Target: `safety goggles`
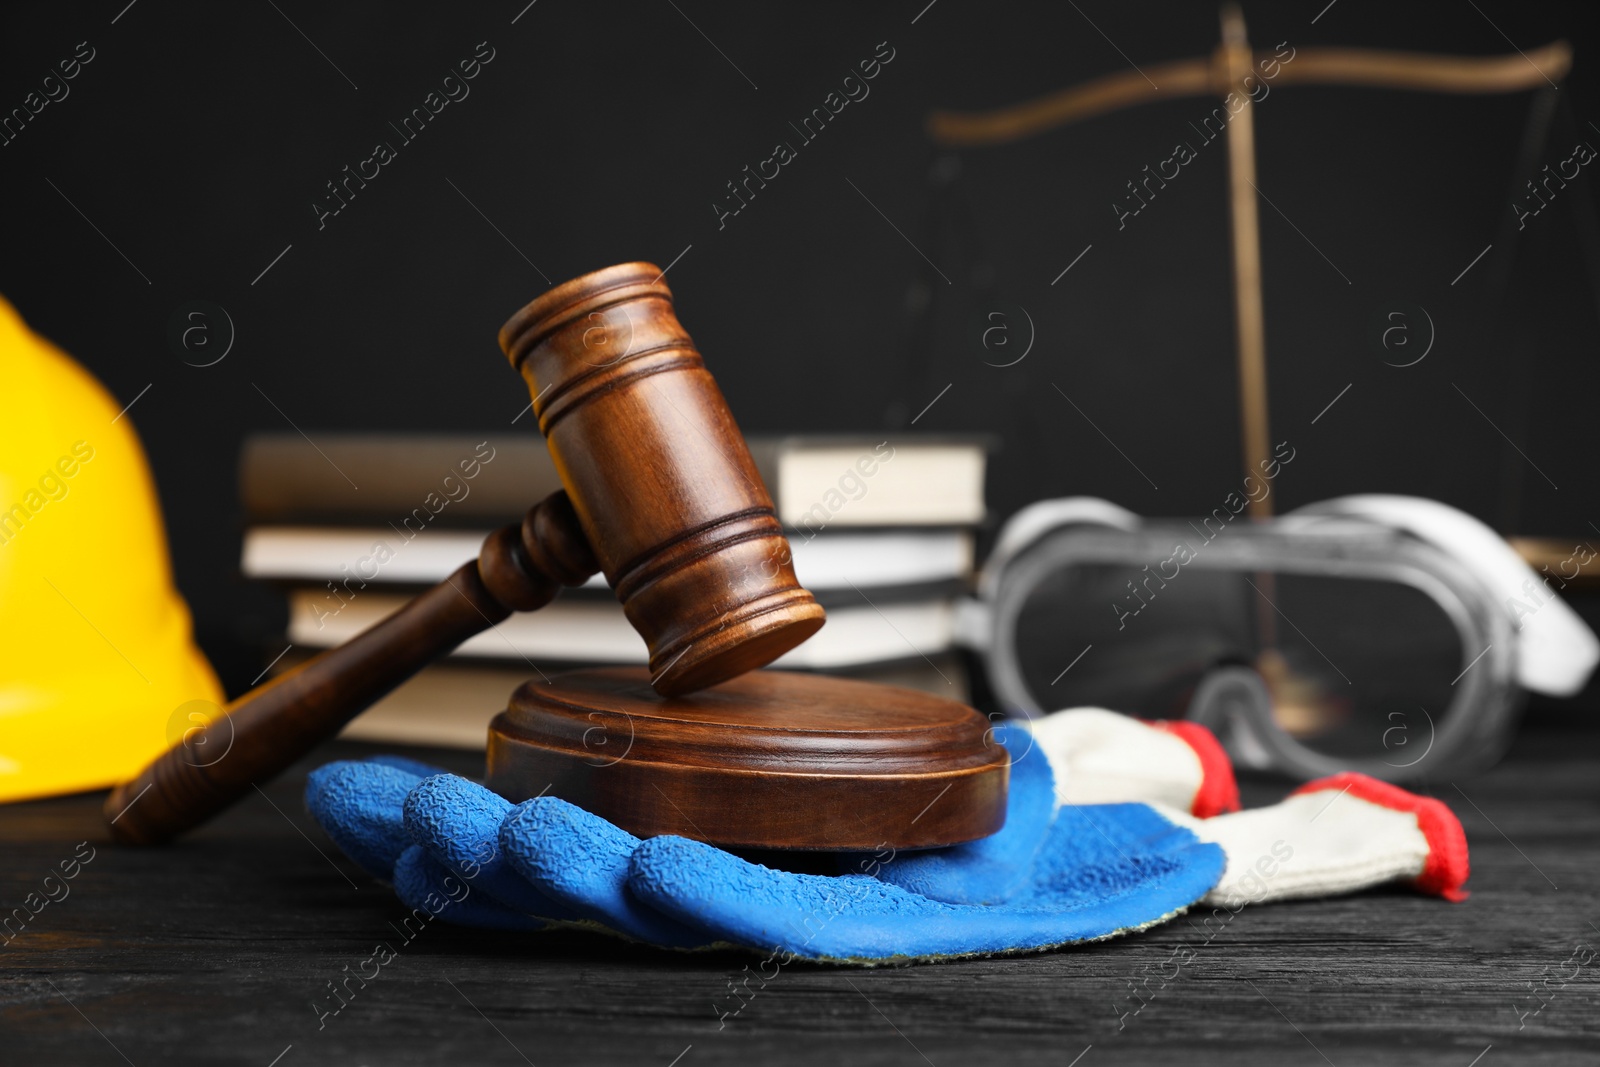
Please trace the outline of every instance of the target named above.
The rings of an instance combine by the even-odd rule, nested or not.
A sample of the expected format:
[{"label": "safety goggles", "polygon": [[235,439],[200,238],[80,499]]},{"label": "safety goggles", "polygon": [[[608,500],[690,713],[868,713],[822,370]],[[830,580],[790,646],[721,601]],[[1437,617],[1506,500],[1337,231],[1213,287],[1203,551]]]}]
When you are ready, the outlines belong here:
[{"label": "safety goggles", "polygon": [[[1600,652],[1593,636],[1498,537],[1469,517],[1428,500],[1351,497],[1260,524],[1222,514],[1202,521],[1144,521],[1105,502],[1077,498],[1028,508],[1008,525],[981,578],[980,597],[962,610],[961,639],[982,653],[995,699],[1006,713],[1032,716],[1065,707],[1098,706],[1151,718],[1189,718],[1211,726],[1241,765],[1273,768],[1306,778],[1351,769],[1394,781],[1440,777],[1491,764],[1507,746],[1527,689],[1569,694],[1582,685]],[[1524,607],[1507,603],[1509,586]]]}]

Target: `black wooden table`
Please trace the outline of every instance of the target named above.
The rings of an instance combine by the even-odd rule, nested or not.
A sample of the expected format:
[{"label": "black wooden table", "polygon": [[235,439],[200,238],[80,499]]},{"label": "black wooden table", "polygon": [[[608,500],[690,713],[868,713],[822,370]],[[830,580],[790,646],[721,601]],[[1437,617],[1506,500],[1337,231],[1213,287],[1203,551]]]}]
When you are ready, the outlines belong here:
[{"label": "black wooden table", "polygon": [[[658,1067],[793,1061],[950,1066],[998,1061],[1088,1067],[1113,1061],[1175,1063],[1420,1063],[1488,1067],[1511,1063],[1593,1063],[1600,1058],[1600,901],[1600,733],[1572,731],[1567,721],[1523,735],[1508,762],[1488,774],[1434,790],[1462,815],[1473,853],[1472,898],[1456,906],[1395,889],[1345,899],[1248,907],[1211,939],[1184,918],[1145,935],[1039,956],[873,970],[790,965],[737,1001],[728,989],[759,961],[728,953],[690,958],[576,933],[505,935],[432,924],[407,942],[396,931],[405,909],[338,854],[302,810],[300,792],[311,765],[373,749],[346,743],[332,745],[173,848],[138,850],[109,845],[99,819],[100,794],[0,807],[0,905],[8,910],[47,890],[57,898],[0,937],[0,1064],[92,1065],[197,1063],[292,1067],[308,1064],[566,1064],[609,1060]],[[380,941],[396,954],[335,1016],[329,986],[362,968]],[[1273,801],[1285,785],[1255,780],[1245,786],[1247,805]],[[468,774],[480,769],[476,756],[415,752]],[[67,883],[44,880],[74,855],[92,856]]]}]

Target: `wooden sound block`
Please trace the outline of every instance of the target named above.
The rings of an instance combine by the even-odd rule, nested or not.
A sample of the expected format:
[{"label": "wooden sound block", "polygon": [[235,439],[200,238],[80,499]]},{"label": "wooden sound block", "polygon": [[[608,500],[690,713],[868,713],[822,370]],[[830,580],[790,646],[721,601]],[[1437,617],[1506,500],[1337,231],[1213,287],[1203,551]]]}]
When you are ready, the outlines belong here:
[{"label": "wooden sound block", "polygon": [[488,787],[515,803],[546,794],[565,799],[641,837],[674,834],[731,847],[809,850],[917,849],[955,844],[992,834],[1004,824],[1009,767],[1008,751],[989,734],[989,721],[963,704],[904,689],[816,675],[760,670],[689,695],[665,697],[653,690],[645,668],[610,668],[574,672],[520,687],[489,726]]}]

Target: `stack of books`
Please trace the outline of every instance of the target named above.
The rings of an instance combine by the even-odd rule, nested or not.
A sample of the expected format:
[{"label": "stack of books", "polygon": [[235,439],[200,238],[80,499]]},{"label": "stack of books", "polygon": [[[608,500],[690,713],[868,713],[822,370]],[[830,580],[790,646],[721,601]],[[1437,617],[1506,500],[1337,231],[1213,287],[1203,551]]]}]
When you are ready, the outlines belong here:
[{"label": "stack of books", "polygon": [[[525,435],[480,438],[414,435],[262,435],[247,439],[241,463],[241,490],[248,520],[241,567],[246,577],[279,585],[289,596],[288,648],[275,663],[278,672],[363,631],[476,555],[488,531],[511,522],[561,484],[543,440]],[[984,519],[985,440],[969,438],[859,438],[809,437],[751,438],[749,446],[789,536],[796,575],[828,612],[823,630],[773,664],[777,668],[835,673],[968,699],[968,675],[954,648],[955,602],[973,576],[975,527]],[[647,663],[647,650],[601,575],[537,612],[519,613],[463,644],[448,660],[428,668],[348,725],[343,736],[370,740],[483,748],[489,721],[518,685],[576,667]]]}]

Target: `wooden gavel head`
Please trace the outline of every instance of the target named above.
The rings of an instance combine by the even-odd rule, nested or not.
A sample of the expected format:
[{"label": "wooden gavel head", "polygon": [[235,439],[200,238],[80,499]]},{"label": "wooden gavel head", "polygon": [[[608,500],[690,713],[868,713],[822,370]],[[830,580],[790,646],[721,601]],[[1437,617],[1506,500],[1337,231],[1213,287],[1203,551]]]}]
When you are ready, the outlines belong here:
[{"label": "wooden gavel head", "polygon": [[655,265],[639,262],[605,268],[557,286],[522,308],[499,332],[500,347],[527,382],[539,424],[588,543],[630,621],[648,644],[651,685],[668,697],[710,686],[769,663],[813,634],[825,622],[823,609],[795,578],[789,548],[769,496],[723,397],[674,311],[671,293]]}]

